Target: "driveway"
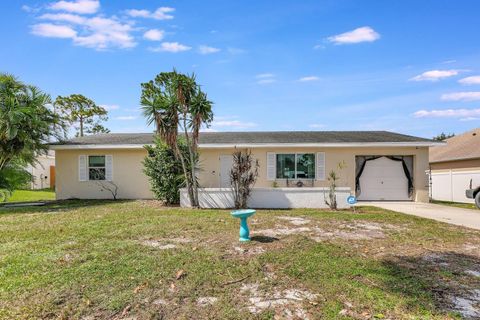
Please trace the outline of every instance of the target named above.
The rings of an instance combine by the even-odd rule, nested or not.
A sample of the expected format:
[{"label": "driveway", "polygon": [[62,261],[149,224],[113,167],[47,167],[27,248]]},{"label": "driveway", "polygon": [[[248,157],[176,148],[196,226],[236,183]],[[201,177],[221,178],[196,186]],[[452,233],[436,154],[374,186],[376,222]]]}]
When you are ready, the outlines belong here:
[{"label": "driveway", "polygon": [[480,230],[480,210],[465,209],[442,205],[428,203],[410,202],[359,202],[359,205],[370,205],[390,210],[421,217],[431,219],[456,225],[458,225]]}]

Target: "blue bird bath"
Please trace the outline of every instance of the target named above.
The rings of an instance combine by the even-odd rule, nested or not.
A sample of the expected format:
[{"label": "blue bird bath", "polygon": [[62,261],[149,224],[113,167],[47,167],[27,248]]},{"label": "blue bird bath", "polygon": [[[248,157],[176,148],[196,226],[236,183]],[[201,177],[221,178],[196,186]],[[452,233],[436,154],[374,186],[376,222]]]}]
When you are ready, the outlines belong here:
[{"label": "blue bird bath", "polygon": [[247,222],[248,217],[253,216],[256,212],[256,210],[252,209],[244,209],[240,210],[236,210],[231,212],[231,215],[236,218],[240,218],[240,227],[239,234],[240,236],[239,241],[243,242],[248,241],[250,241],[249,230]]}]

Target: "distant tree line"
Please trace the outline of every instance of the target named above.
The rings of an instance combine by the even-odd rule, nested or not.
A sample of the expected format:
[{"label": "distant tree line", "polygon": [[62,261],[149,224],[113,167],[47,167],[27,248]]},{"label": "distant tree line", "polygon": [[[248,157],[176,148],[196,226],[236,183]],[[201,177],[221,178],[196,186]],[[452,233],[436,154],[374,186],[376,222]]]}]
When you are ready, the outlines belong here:
[{"label": "distant tree line", "polygon": [[446,133],[442,132],[442,133],[432,138],[434,140],[439,141],[443,141],[447,139],[455,136],[455,134],[453,133]]}]

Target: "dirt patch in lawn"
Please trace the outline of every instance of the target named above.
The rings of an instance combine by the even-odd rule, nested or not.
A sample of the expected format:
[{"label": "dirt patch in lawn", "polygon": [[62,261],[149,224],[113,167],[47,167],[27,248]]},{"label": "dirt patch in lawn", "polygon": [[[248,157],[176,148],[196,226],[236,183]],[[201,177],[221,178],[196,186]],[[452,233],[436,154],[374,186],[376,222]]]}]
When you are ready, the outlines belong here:
[{"label": "dirt patch in lawn", "polygon": [[465,319],[480,319],[480,257],[466,253],[452,252],[427,252],[421,255],[406,257],[397,257],[386,263],[396,274],[402,274],[414,280],[425,284],[425,291],[431,294],[438,309],[458,313]]},{"label": "dirt patch in lawn", "polygon": [[190,243],[194,240],[187,238],[168,238],[163,239],[151,239],[141,240],[139,244],[161,250],[173,249],[178,247],[179,246],[189,243]]},{"label": "dirt patch in lawn", "polygon": [[256,231],[255,233],[271,237],[283,237],[291,235],[303,235],[308,237],[315,241],[319,242],[332,239],[357,240],[364,240],[386,238],[386,232],[397,231],[402,231],[404,227],[388,224],[384,224],[373,222],[359,222],[353,221],[330,225],[327,223],[321,226],[316,225],[310,220],[298,217],[282,217],[278,218],[294,226],[279,224],[277,223],[275,227]]},{"label": "dirt patch in lawn", "polygon": [[302,225],[308,224],[312,221],[310,220],[305,218],[299,217],[285,216],[281,216],[277,218],[283,220],[287,221],[292,224],[297,226]]},{"label": "dirt patch in lawn", "polygon": [[258,314],[266,310],[273,310],[275,313],[274,319],[309,319],[310,317],[305,306],[309,304],[316,304],[317,295],[307,290],[298,289],[292,289],[276,290],[273,292],[268,292],[261,289],[259,283],[243,284],[240,289],[241,294],[245,295],[248,301],[247,306],[248,311],[254,314]]},{"label": "dirt patch in lawn", "polygon": [[200,307],[207,307],[215,304],[218,300],[218,298],[216,297],[199,297],[197,300],[197,305]]}]

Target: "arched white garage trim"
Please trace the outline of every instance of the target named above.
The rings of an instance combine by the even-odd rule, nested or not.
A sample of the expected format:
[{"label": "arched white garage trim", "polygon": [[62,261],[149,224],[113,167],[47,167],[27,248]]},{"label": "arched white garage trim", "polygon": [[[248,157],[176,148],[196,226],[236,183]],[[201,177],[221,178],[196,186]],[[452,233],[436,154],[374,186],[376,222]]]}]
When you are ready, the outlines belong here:
[{"label": "arched white garage trim", "polygon": [[385,157],[380,157],[380,158],[366,162],[364,169],[359,179],[361,192],[358,197],[359,200],[368,200],[372,201],[384,200],[397,201],[410,200],[408,192],[408,180],[405,174],[401,161],[395,161]]}]

